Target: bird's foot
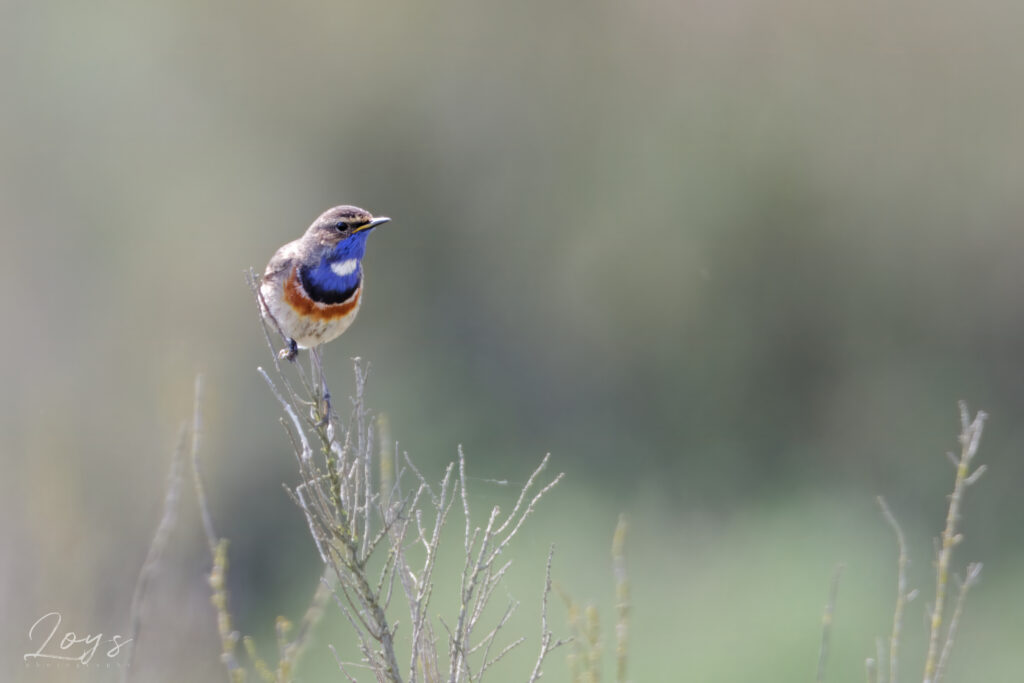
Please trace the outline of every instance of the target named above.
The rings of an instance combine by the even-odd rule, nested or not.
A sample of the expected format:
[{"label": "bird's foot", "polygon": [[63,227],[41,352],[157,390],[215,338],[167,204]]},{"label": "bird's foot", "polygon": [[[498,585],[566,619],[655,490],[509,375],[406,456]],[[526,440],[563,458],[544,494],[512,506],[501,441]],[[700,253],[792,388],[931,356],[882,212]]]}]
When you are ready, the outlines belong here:
[{"label": "bird's foot", "polygon": [[282,360],[287,360],[294,363],[298,353],[298,347],[297,343],[294,339],[288,338],[288,346],[282,349],[278,353],[278,358]]}]

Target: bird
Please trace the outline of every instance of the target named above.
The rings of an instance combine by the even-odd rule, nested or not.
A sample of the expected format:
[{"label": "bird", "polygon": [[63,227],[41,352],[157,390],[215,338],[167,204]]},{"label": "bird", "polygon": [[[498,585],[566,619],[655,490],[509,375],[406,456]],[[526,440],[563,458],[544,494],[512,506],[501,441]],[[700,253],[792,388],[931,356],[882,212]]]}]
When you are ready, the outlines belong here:
[{"label": "bird", "polygon": [[309,227],[301,237],[280,247],[269,261],[259,285],[258,296],[262,315],[284,336],[287,346],[278,353],[280,358],[294,361],[300,349],[313,349],[335,339],[347,330],[354,320],[362,303],[363,279],[363,259],[368,236],[376,228],[389,221],[388,217],[376,216],[356,206],[342,205],[325,210]]}]

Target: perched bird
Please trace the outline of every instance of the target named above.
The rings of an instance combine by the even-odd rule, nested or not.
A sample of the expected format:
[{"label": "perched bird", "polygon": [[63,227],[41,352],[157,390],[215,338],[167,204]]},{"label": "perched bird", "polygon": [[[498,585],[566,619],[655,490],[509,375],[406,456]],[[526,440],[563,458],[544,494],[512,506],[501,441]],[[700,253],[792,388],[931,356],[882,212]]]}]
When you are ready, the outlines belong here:
[{"label": "perched bird", "polygon": [[280,352],[280,357],[294,360],[299,348],[312,348],[330,341],[342,334],[353,323],[361,303],[363,279],[362,262],[367,238],[374,228],[390,220],[386,217],[377,217],[358,207],[345,205],[328,209],[313,222],[302,237],[281,247],[269,261],[259,287],[260,306],[264,315],[286,339],[288,346]]}]

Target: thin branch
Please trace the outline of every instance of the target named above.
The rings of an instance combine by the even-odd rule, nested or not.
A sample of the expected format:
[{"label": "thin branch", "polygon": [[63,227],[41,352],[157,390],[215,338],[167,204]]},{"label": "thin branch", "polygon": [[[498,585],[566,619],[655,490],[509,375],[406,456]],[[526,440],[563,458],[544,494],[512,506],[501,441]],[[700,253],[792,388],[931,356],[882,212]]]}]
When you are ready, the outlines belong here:
[{"label": "thin branch", "polygon": [[628,524],[624,514],[620,514],[619,520],[614,533],[612,547],[612,565],[616,588],[616,677],[617,683],[625,683],[627,679],[627,662],[630,610],[631,612],[630,586],[625,559],[625,545],[628,528]]},{"label": "thin branch", "polygon": [[[495,535],[501,535],[509,525],[516,517],[524,501],[526,496],[538,477],[546,468],[550,460],[551,454],[547,453],[522,488],[515,504],[504,523],[495,531]],[[537,495],[531,503],[531,507],[534,502],[548,489],[564,475],[560,474],[553,483],[549,485]],[[527,513],[523,513],[525,517]]]},{"label": "thin branch", "polygon": [[839,584],[844,565],[840,564],[834,568],[827,602],[822,617],[822,628],[816,679],[816,683],[823,683],[833,620],[834,611],[837,599]]},{"label": "thin branch", "polygon": [[352,683],[359,683],[351,674],[349,674],[345,666],[333,645],[327,645],[333,655],[341,673]]},{"label": "thin branch", "polygon": [[540,650],[528,683],[534,683],[541,678],[543,674],[542,667],[544,660],[551,651],[563,645],[567,641],[561,640],[552,642],[553,635],[548,626],[548,606],[552,585],[551,572],[554,550],[554,545],[550,545],[546,567],[544,591],[542,595],[541,622],[541,645]]},{"label": "thin branch", "polygon": [[959,582],[959,589],[953,613],[951,617],[942,651],[936,668],[935,681],[941,681],[944,675],[965,602],[968,590],[979,581],[982,568],[982,563],[972,563],[967,566],[966,578]]},{"label": "thin branch", "polygon": [[138,577],[131,604],[129,637],[125,642],[131,643],[125,664],[122,669],[122,681],[128,682],[135,658],[142,618],[142,604],[151,580],[156,573],[161,558],[175,524],[180,503],[180,495],[183,479],[182,470],[188,430],[187,425],[182,425],[173,454],[166,484],[163,511]]},{"label": "thin branch", "polygon": [[909,559],[905,537],[901,527],[882,496],[878,496],[876,500],[887,522],[893,530],[896,537],[898,549],[897,576],[897,592],[892,625],[889,648],[889,683],[898,683],[898,663],[904,613],[906,605],[910,597],[907,588],[907,580],[906,576],[909,563]]},{"label": "thin branch", "polygon": [[199,468],[198,457],[201,434],[201,407],[203,384],[201,375],[197,375],[194,386],[194,407],[191,434],[191,455],[190,460],[192,468],[193,484],[197,497],[205,536],[211,556],[215,554],[219,540],[215,532]]},{"label": "thin branch", "polygon": [[505,657],[509,653],[525,641],[525,637],[520,637],[508,645],[498,654],[492,660],[485,660],[482,668],[480,672],[478,672],[477,681],[481,680],[484,672],[491,666],[495,664]]},{"label": "thin branch", "polygon": [[980,411],[972,421],[965,403],[960,402],[961,424],[961,453],[957,465],[954,487],[950,499],[945,528],[942,533],[940,549],[936,561],[936,593],[934,606],[932,612],[929,642],[924,671],[923,683],[939,683],[936,676],[945,604],[947,595],[950,563],[954,546],[962,539],[957,532],[957,524],[960,518],[960,509],[964,492],[969,480],[976,472],[972,473],[970,467],[979,445],[986,414]]},{"label": "thin branch", "polygon": [[876,660],[870,657],[865,660],[866,678],[867,683],[879,683],[877,669]]},{"label": "thin branch", "polygon": [[297,414],[294,409],[283,397],[277,389],[273,382],[262,367],[257,367],[257,370],[271,389],[271,390],[294,425],[295,432],[298,436],[302,445],[301,456],[303,461],[309,461],[311,457],[311,450],[307,439]]},{"label": "thin branch", "polygon": [[226,576],[228,564],[227,548],[228,544],[227,539],[218,539],[215,533],[199,468],[199,449],[202,431],[201,410],[203,384],[201,375],[197,375],[195,382],[195,393],[193,419],[191,433],[191,458],[193,483],[202,520],[204,533],[212,559],[212,568],[208,579],[212,592],[211,601],[215,608],[217,615],[218,632],[220,636],[222,653],[221,658],[226,668],[229,680],[236,683],[245,680],[245,671],[238,662],[234,652],[240,637],[232,627],[232,621],[228,605],[228,595],[226,587]]}]

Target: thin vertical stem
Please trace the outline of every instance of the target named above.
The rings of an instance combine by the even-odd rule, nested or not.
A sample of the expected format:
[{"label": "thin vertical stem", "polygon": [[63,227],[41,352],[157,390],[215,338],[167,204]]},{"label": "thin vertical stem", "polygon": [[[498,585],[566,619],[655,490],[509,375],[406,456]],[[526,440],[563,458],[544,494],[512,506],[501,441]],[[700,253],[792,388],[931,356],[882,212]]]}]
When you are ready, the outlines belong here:
[{"label": "thin vertical stem", "polygon": [[953,549],[960,541],[961,537],[957,532],[957,524],[960,518],[960,508],[966,486],[974,481],[970,466],[979,444],[986,415],[982,412],[978,413],[974,420],[970,421],[966,405],[960,403],[962,432],[960,436],[961,454],[956,464],[956,475],[936,563],[936,594],[931,619],[929,642],[924,671],[923,683],[938,683],[936,672],[938,662],[945,604],[948,590],[949,570]]},{"label": "thin vertical stem", "polygon": [[897,594],[894,611],[892,629],[889,648],[889,683],[898,683],[898,661],[904,613],[908,597],[906,573],[909,562],[905,537],[902,529],[883,497],[877,496],[877,502],[886,520],[895,533],[898,549]]},{"label": "thin vertical stem", "polygon": [[835,607],[837,601],[839,582],[845,565],[840,564],[835,567],[831,581],[828,599],[822,617],[822,626],[821,641],[817,669],[816,682],[820,683],[824,681],[825,670]]}]

